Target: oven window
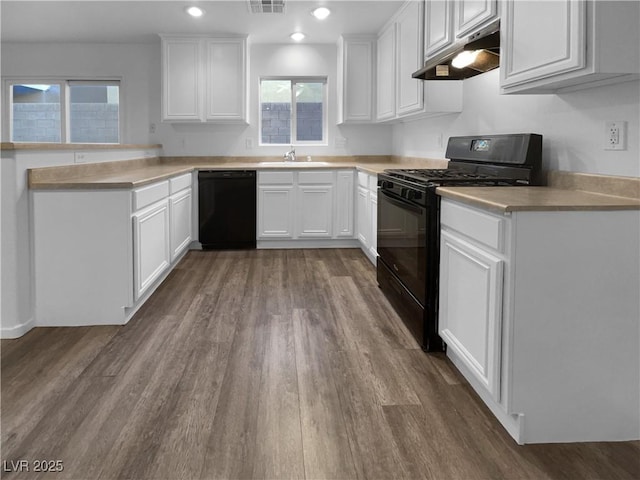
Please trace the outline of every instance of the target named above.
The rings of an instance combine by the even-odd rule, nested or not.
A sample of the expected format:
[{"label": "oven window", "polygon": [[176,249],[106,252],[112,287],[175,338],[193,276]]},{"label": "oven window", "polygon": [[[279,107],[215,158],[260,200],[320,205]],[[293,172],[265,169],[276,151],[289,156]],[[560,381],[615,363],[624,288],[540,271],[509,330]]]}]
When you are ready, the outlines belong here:
[{"label": "oven window", "polygon": [[403,285],[408,288],[421,304],[425,306],[426,256],[426,209],[411,204],[407,204],[401,199],[389,196],[381,189],[378,200],[379,210],[377,239],[379,256],[387,265],[391,271],[397,275]]}]

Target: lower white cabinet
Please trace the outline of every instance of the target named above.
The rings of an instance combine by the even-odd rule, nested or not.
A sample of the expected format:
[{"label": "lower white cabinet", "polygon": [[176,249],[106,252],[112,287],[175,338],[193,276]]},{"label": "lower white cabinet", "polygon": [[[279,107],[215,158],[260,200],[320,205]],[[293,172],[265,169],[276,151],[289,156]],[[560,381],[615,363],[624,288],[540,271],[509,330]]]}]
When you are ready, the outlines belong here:
[{"label": "lower white cabinet", "polygon": [[447,355],[517,443],[541,443],[636,440],[640,438],[640,339],[638,335],[640,276],[640,216],[636,210],[577,210],[494,212],[443,197],[441,204],[441,242],[439,308],[439,332],[447,346]]},{"label": "lower white cabinet", "polygon": [[[257,234],[259,248],[299,248],[306,245],[313,246],[347,246],[338,241],[353,242],[353,226],[354,214],[353,189],[354,183],[352,170],[311,170],[301,169],[294,171],[258,171],[258,219]],[[321,243],[312,243],[304,244],[304,241]]]},{"label": "lower white cabinet", "polygon": [[162,274],[169,265],[171,260],[170,245],[170,230],[169,207],[168,201],[165,199],[145,210],[133,215],[134,257],[135,300],[139,299],[146,291]]},{"label": "lower white cabinet", "polygon": [[357,237],[359,241],[360,247],[374,265],[376,264],[377,254],[377,175],[359,171],[358,176],[357,201]]},{"label": "lower white cabinet", "polygon": [[297,237],[302,238],[331,238],[333,235],[332,229],[333,217],[333,185],[329,184],[327,185],[298,185],[297,190],[297,209],[296,213],[297,219]]},{"label": "lower white cabinet", "polygon": [[190,245],[192,238],[192,189],[190,187],[180,192],[169,197],[170,217],[170,234],[171,262],[175,261]]},{"label": "lower white cabinet", "polygon": [[458,356],[465,361],[471,371],[494,399],[499,400],[500,389],[500,339],[503,261],[489,251],[483,250],[455,235],[444,231],[441,237],[441,264],[439,314],[439,327],[441,336],[449,348],[455,351]]},{"label": "lower white cabinet", "polygon": [[36,190],[32,191],[35,295],[36,326],[67,326],[125,324],[181,257],[190,244],[192,227],[192,201],[191,172],[134,189],[63,190]]}]

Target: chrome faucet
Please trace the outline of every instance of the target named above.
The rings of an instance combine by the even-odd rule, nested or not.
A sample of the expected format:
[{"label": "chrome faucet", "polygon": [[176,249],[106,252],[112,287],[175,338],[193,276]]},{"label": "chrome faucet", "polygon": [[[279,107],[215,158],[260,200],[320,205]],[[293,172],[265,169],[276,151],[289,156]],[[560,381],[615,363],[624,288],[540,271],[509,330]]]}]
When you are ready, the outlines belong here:
[{"label": "chrome faucet", "polygon": [[284,161],[290,162],[294,162],[296,161],[296,157],[295,150],[291,144],[290,149],[291,150],[283,155]]}]

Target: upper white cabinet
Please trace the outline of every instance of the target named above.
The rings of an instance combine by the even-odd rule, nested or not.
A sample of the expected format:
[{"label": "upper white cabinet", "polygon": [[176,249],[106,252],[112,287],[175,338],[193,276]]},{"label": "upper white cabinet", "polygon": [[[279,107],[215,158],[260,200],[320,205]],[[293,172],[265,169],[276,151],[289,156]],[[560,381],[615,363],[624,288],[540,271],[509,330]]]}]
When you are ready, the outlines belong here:
[{"label": "upper white cabinet", "polygon": [[396,26],[393,21],[379,34],[377,42],[377,63],[376,67],[377,89],[377,112],[376,117],[378,121],[391,119],[395,118],[396,114],[396,52]]},{"label": "upper white cabinet", "polygon": [[[638,25],[640,20],[640,3],[633,1],[608,1],[562,0],[536,1],[506,0],[503,9],[501,27],[501,88],[503,93],[550,93],[566,87],[583,88],[639,78],[640,70],[640,37]],[[544,31],[539,30],[544,24]]]},{"label": "upper white cabinet", "polygon": [[426,0],[424,10],[424,23],[425,27],[424,44],[424,51],[425,61],[455,44],[463,44],[468,37],[498,18],[498,0]]},{"label": "upper white cabinet", "polygon": [[455,34],[457,38],[462,38],[471,34],[476,30],[487,24],[497,18],[498,14],[497,4],[497,0],[461,0],[456,2],[456,15]]},{"label": "upper white cabinet", "polygon": [[423,55],[423,11],[424,3],[414,1],[405,4],[398,14],[396,22],[397,88],[396,111],[399,117],[422,111],[424,104],[424,81],[412,78],[412,73],[421,67]]},{"label": "upper white cabinet", "polygon": [[412,73],[422,67],[424,46],[424,1],[409,1],[404,3],[378,35],[377,50],[377,121],[397,120],[462,111],[462,83],[454,81],[445,82],[425,81],[412,78]]},{"label": "upper white cabinet", "polygon": [[424,27],[425,27],[424,50],[425,57],[429,57],[452,44],[454,40],[453,28],[454,4],[453,0],[426,0],[425,4]]},{"label": "upper white cabinet", "polygon": [[368,123],[374,121],[375,57],[375,50],[376,42],[374,37],[358,37],[342,36],[338,44],[338,116],[337,123]]},{"label": "upper white cabinet", "polygon": [[201,39],[185,38],[173,38],[171,39],[163,39],[162,44],[163,71],[162,86],[162,119],[169,121],[201,121],[202,105],[200,101],[201,83]]},{"label": "upper white cabinet", "polygon": [[247,116],[247,49],[245,37],[220,38],[216,37],[195,37],[162,35],[162,120],[169,122],[246,122]]}]

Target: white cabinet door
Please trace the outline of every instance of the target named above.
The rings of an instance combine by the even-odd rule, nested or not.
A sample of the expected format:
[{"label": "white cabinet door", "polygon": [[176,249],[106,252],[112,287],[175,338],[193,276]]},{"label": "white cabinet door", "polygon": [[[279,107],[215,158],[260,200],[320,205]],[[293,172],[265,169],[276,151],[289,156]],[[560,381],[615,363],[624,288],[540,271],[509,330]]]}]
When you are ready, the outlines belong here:
[{"label": "white cabinet door", "polygon": [[338,171],[337,175],[336,202],[334,210],[335,212],[335,235],[338,237],[346,237],[353,238],[354,234],[354,171]]},{"label": "white cabinet door", "polygon": [[425,35],[424,52],[425,58],[428,58],[436,53],[452,44],[454,39],[453,30],[453,14],[454,0],[426,0],[425,5],[424,17]]},{"label": "white cabinet door", "polygon": [[[584,1],[566,0],[556,0],[543,2],[511,0],[506,2],[501,26],[502,42],[501,69],[501,87],[507,87],[566,73],[581,69],[585,66],[586,58],[585,48],[586,40],[586,6]],[[540,30],[540,25],[544,25],[544,35]]]},{"label": "white cabinet door", "polygon": [[378,204],[377,193],[369,192],[369,209],[370,227],[369,244],[369,248],[370,258],[375,259],[378,257],[377,251],[377,223],[378,218],[377,213],[377,208]]},{"label": "white cabinet door", "polygon": [[192,223],[192,189],[188,188],[170,197],[169,202],[170,202],[171,250],[171,263],[189,246],[191,241]]},{"label": "white cabinet door", "polygon": [[423,55],[423,2],[407,2],[399,13],[396,22],[396,48],[397,62],[396,75],[397,95],[396,112],[399,117],[421,111],[424,103],[424,81],[412,78],[412,73],[422,67]]},{"label": "white cabinet door", "polygon": [[219,39],[207,39],[206,44],[206,117],[206,121],[246,121],[246,42],[244,38],[233,39],[221,38]]},{"label": "white cabinet door", "polygon": [[278,238],[287,239],[293,238],[293,208],[294,204],[293,185],[259,185],[258,190],[258,237],[266,239]]},{"label": "white cabinet door", "polygon": [[[497,0],[460,0],[456,3],[458,8],[456,26],[456,36],[460,38],[468,35],[481,26],[489,22],[497,17]],[[545,23],[539,23],[537,26],[543,25]]]},{"label": "white cabinet door", "polygon": [[167,199],[145,210],[133,215],[134,245],[134,265],[135,299],[139,299],[153,282],[158,279],[170,264],[170,231],[169,208]]},{"label": "white cabinet door", "polygon": [[163,58],[162,107],[162,118],[166,121],[201,121],[201,59],[200,38],[172,38],[162,40]]},{"label": "white cabinet door", "polygon": [[369,195],[369,191],[367,187],[358,186],[357,197],[357,236],[361,244],[363,250],[367,251],[370,247],[371,216]]},{"label": "white cabinet door", "polygon": [[500,371],[502,296],[503,261],[496,257],[443,230],[441,236],[439,310],[439,333],[449,348],[453,350],[496,401],[499,401],[500,389]]},{"label": "white cabinet door", "polygon": [[373,94],[375,74],[374,67],[375,39],[371,38],[351,37],[341,37],[339,44],[338,63],[338,116],[337,123],[367,123],[373,121]]},{"label": "white cabinet door", "polygon": [[297,199],[296,203],[297,209],[297,236],[300,238],[332,238],[333,185],[299,185],[297,189]]},{"label": "white cabinet door", "polygon": [[396,112],[395,106],[396,98],[396,80],[395,35],[396,24],[392,23],[379,35],[377,43],[377,120],[383,120],[395,118]]}]

